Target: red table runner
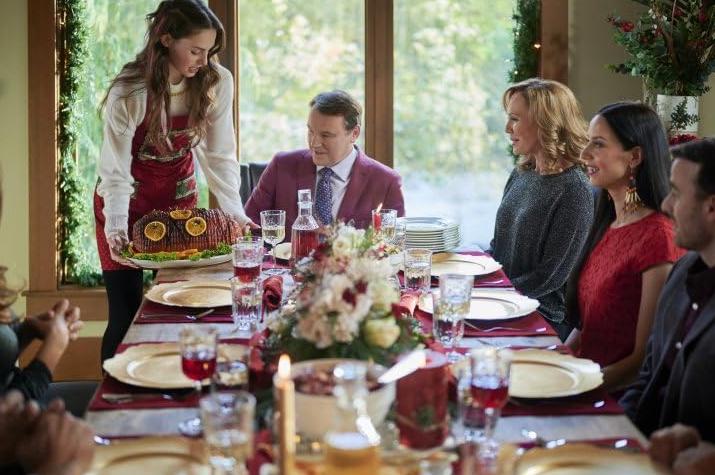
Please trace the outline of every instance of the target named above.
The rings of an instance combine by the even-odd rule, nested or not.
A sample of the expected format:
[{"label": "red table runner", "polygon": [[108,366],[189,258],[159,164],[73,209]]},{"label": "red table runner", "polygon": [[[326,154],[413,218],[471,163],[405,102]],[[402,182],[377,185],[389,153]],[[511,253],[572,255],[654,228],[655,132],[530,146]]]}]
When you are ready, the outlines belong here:
[{"label": "red table runner", "polygon": [[[137,318],[135,318],[134,323],[139,324],[192,323],[192,322],[211,323],[233,323],[232,310],[230,306],[218,307],[210,314],[200,318],[199,320],[193,320],[183,317],[185,315],[195,315],[208,309],[206,308],[194,308],[170,306],[164,305],[145,299],[139,309]],[[161,317],[142,318],[145,314],[166,315]]]}]

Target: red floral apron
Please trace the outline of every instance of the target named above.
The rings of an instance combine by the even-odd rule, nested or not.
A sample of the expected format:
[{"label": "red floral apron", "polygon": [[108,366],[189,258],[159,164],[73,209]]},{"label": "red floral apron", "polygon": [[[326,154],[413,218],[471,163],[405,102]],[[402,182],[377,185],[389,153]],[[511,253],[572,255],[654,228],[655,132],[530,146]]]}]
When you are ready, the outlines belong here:
[{"label": "red floral apron", "polygon": [[[147,143],[146,138],[147,130],[146,123],[142,122],[135,132],[132,142],[132,155],[131,174],[134,179],[134,191],[130,198],[128,214],[128,234],[131,241],[133,225],[136,221],[152,210],[184,209],[193,208],[197,205],[197,191],[190,137],[187,133],[188,115],[172,117],[169,138],[173,147],[164,155],[160,155],[155,148]],[[104,232],[105,217],[103,213],[104,201],[94,190],[94,209],[97,246],[101,264],[103,270],[124,270],[131,269],[112,260]]]}]

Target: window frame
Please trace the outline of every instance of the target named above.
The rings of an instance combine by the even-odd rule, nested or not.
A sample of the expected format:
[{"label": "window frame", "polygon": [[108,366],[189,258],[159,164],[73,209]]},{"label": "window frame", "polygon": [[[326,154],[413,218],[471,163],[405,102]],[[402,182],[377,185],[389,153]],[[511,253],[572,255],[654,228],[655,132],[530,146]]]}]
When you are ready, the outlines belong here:
[{"label": "window frame", "polygon": [[[59,248],[58,182],[59,162],[57,125],[59,90],[57,39],[59,35],[56,0],[33,0],[28,2],[28,91],[29,185],[28,192],[29,214],[29,290],[26,294],[28,314],[39,313],[51,307],[58,298],[68,298],[81,307],[84,320],[106,320],[107,312],[106,294],[104,288],[85,288],[61,283]],[[365,0],[366,79],[365,84],[365,152],[388,166],[393,166],[393,0]],[[542,53],[541,76],[568,82],[568,0],[542,0]],[[234,103],[237,144],[240,137],[238,104],[240,99],[238,49],[240,7],[237,0],[209,0],[209,5],[221,20],[226,30],[227,47],[221,55],[221,62],[233,72],[236,86]]]}]

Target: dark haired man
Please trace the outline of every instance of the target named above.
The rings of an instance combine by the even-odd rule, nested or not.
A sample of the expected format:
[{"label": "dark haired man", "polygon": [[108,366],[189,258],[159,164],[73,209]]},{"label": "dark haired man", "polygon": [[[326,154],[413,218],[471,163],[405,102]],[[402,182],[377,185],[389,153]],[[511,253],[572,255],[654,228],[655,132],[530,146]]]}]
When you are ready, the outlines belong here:
[{"label": "dark haired man", "polygon": [[371,221],[371,211],[381,203],[383,208],[396,209],[399,216],[404,216],[404,202],[401,187],[401,178],[397,172],[367,156],[355,144],[361,129],[360,121],[362,109],[358,102],[344,91],[336,90],[319,94],[311,100],[307,128],[308,149],[277,153],[263,173],[245,206],[246,214],[256,223],[260,222],[260,211],[278,208],[286,211],[286,233],[290,236],[291,226],[297,215],[297,191],[301,189],[313,189],[314,213],[320,223],[326,225],[338,220],[348,221],[353,220],[357,227],[367,227]]},{"label": "dark haired man", "polygon": [[638,379],[620,401],[629,416],[642,431],[649,435],[658,429],[680,423],[695,427],[705,441],[715,442],[715,299],[715,139],[711,138],[683,144],[672,149],[671,190],[662,205],[663,210],[674,220],[676,232],[676,244],[691,251],[675,264],[661,293],[646,356]]}]

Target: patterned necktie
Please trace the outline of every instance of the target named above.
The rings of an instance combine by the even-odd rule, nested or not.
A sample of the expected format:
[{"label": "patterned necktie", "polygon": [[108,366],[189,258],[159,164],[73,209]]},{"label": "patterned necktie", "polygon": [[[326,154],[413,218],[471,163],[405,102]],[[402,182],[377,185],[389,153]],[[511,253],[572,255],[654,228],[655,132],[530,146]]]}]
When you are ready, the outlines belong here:
[{"label": "patterned necktie", "polygon": [[331,178],[334,174],[331,168],[325,167],[319,171],[319,179],[317,184],[315,208],[317,216],[323,225],[330,225],[332,222],[332,197],[333,191],[332,189]]}]

